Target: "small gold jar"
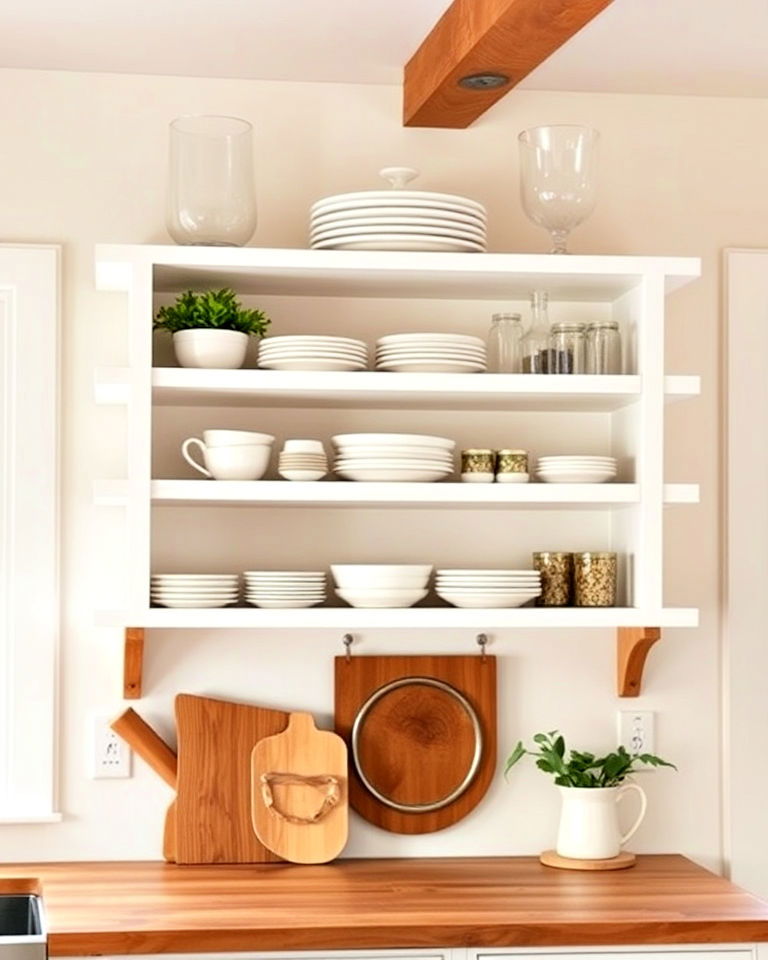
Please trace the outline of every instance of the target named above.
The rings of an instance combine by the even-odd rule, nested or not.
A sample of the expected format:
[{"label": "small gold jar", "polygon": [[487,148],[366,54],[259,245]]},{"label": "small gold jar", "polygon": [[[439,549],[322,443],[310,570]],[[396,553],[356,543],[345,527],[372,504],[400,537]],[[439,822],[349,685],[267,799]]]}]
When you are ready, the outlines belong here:
[{"label": "small gold jar", "polygon": [[534,552],[533,557],[533,568],[541,572],[541,594],[537,601],[537,606],[558,607],[573,605],[573,554],[566,552]]},{"label": "small gold jar", "polygon": [[528,474],[528,452],[524,450],[514,449],[502,449],[497,452],[497,458],[496,471],[498,474],[511,473],[517,473]]},{"label": "small gold jar", "polygon": [[574,589],[576,606],[587,607],[611,607],[616,605],[617,568],[617,554],[609,552],[584,552],[574,554]]},{"label": "small gold jar", "polygon": [[495,473],[496,451],[492,449],[466,449],[461,451],[461,477],[464,482],[493,482]]}]

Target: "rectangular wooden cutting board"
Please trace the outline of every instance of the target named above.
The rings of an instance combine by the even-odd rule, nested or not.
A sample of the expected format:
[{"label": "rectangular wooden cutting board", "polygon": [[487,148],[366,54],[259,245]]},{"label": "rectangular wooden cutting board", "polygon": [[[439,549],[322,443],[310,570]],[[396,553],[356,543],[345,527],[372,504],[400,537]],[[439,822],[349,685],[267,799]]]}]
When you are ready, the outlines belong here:
[{"label": "rectangular wooden cutting board", "polygon": [[[349,804],[361,815],[383,829],[408,834],[433,832],[451,825],[467,815],[483,798],[496,771],[496,658],[476,655],[472,656],[345,656],[335,658],[335,728],[350,750]],[[419,677],[448,684],[470,704],[478,719],[483,745],[478,770],[466,790],[448,805],[432,811],[403,811],[392,808],[372,793],[361,781],[352,750],[352,729],[358,711],[371,696],[386,685],[402,679]],[[474,733],[463,712],[449,697],[440,702],[441,690],[415,685],[387,712],[385,707],[371,723],[372,739],[367,748],[380,783],[390,784],[393,795],[431,799],[451,775],[451,764],[469,763]]]},{"label": "rectangular wooden cutting board", "polygon": [[254,833],[251,820],[251,754],[256,742],[285,730],[288,720],[288,712],[184,694],[176,696],[175,706],[178,738],[178,759],[176,817],[176,862],[180,864],[275,862],[281,860],[263,846]]}]

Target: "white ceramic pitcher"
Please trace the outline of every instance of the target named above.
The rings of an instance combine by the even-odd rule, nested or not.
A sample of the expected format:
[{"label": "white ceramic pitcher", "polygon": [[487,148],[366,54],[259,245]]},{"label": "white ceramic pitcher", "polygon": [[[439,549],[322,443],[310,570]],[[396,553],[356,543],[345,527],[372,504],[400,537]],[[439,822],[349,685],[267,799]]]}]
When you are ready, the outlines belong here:
[{"label": "white ceramic pitcher", "polygon": [[[633,782],[621,786],[602,788],[575,788],[560,786],[562,806],[556,851],[560,856],[575,859],[606,859],[616,857],[625,843],[635,834],[646,813],[647,801],[644,791]],[[618,802],[632,790],[639,794],[641,802],[640,812],[631,828],[625,834],[621,833],[618,821]]]}]

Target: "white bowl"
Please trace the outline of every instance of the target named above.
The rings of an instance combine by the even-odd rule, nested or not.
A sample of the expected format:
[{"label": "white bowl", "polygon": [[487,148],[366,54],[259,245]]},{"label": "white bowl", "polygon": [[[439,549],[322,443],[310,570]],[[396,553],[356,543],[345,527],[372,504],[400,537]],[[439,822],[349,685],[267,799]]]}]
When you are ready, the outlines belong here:
[{"label": "white bowl", "polygon": [[288,439],[284,442],[283,453],[305,453],[325,455],[324,447],[322,442],[318,440],[306,439]]},{"label": "white bowl", "polygon": [[336,595],[347,602],[351,606],[361,608],[400,608],[412,606],[427,596],[428,591],[424,589],[381,590],[375,591],[367,587],[355,590],[339,589],[335,590]]},{"label": "white bowl", "polygon": [[416,590],[425,588],[432,571],[432,565],[345,564],[341,565],[331,564],[331,572],[338,587],[351,590],[372,588],[379,589],[407,589]]},{"label": "white bowl", "polygon": [[173,334],[173,345],[176,358],[181,367],[191,368],[235,369],[242,367],[246,355],[249,338],[247,334],[237,331],[200,328],[179,331]]},{"label": "white bowl", "polygon": [[270,599],[246,597],[246,602],[259,608],[272,609],[292,609],[312,607],[322,603],[325,598],[307,599]]},{"label": "white bowl", "polygon": [[327,475],[327,470],[318,470],[296,469],[289,468],[287,469],[280,468],[278,471],[279,475],[286,480],[304,482],[318,481]]}]

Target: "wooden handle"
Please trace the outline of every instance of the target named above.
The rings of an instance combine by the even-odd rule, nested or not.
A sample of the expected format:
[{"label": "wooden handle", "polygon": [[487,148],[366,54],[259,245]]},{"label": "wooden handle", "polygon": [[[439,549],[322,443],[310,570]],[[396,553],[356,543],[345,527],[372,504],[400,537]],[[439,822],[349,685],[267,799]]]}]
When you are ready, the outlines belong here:
[{"label": "wooden handle", "polygon": [[130,745],[140,757],[167,783],[175,789],[177,785],[177,758],[175,753],[161,738],[131,707],[110,723],[111,728]]},{"label": "wooden handle", "polygon": [[[340,790],[338,778],[331,776],[305,776],[297,774],[287,774],[268,772],[260,776],[262,798],[265,805],[275,816],[286,822],[296,824],[310,824],[317,823],[331,811],[337,804],[340,798]],[[311,818],[299,817],[288,814],[278,809],[275,805],[271,788],[272,784],[285,785],[306,785],[325,792],[323,803]]]}]

